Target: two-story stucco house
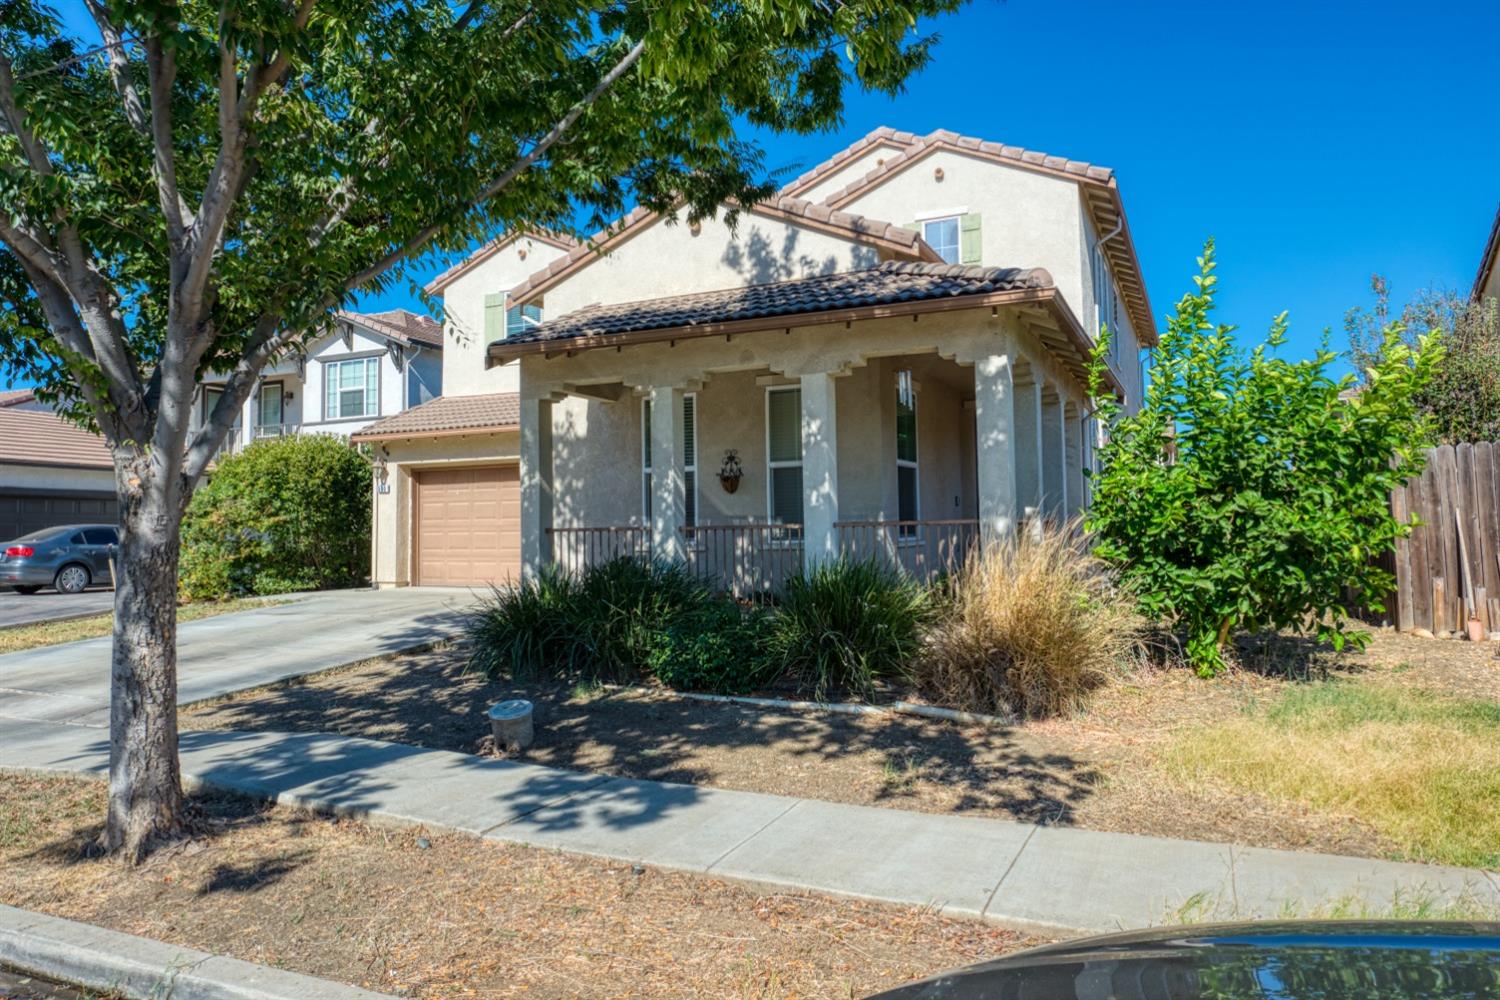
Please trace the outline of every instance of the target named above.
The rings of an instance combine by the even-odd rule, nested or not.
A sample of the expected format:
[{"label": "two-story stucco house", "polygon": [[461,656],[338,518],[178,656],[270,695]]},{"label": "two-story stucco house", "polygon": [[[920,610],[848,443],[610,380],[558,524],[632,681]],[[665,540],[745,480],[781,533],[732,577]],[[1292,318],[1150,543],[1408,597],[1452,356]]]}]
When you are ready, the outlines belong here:
[{"label": "two-story stucco house", "polygon": [[[442,389],[444,335],[441,326],[430,317],[400,309],[370,314],[340,312],[334,315],[328,329],[307,344],[304,351],[267,368],[232,429],[224,450],[235,451],[258,439],[306,432],[348,436],[376,421],[440,396]],[[225,376],[209,376],[201,384],[195,417],[200,423],[217,403]]]},{"label": "two-story stucco house", "polygon": [[1472,299],[1477,302],[1485,298],[1500,299],[1500,267],[1496,267],[1500,260],[1500,209],[1497,209],[1481,257],[1479,269],[1471,293]]},{"label": "two-story stucco house", "polygon": [[979,539],[1006,536],[1027,523],[1074,517],[1087,502],[1086,469],[1097,435],[1084,367],[1103,324],[1111,328],[1107,388],[1134,407],[1142,392],[1141,352],[1157,340],[1116,177],[1109,169],[944,132],[921,136],[881,128],[795,180],[771,202],[743,208],[733,229],[722,218],[694,224],[638,209],[584,245],[548,235],[513,236],[485,247],[429,285],[445,302],[444,396],[360,432],[378,454],[373,578],[379,585],[496,583],[556,562],[571,569],[627,552],[680,560],[738,593],[774,589],[789,572],[841,554],[887,557],[918,573],[949,566]]}]

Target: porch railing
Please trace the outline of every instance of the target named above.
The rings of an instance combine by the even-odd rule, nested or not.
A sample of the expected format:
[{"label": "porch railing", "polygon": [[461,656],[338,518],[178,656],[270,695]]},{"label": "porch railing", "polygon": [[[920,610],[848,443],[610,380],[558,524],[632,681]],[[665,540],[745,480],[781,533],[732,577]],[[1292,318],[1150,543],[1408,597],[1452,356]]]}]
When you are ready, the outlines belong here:
[{"label": "porch railing", "polygon": [[747,523],[699,525],[683,529],[685,556],[690,569],[714,589],[744,599],[768,596],[779,592],[787,581],[801,572],[803,563],[803,526],[799,524]]},{"label": "porch railing", "polygon": [[650,554],[650,528],[643,526],[609,526],[605,527],[586,527],[548,528],[554,565],[564,573],[577,574],[593,566],[622,557],[647,558]]},{"label": "porch railing", "polygon": [[876,560],[887,564],[916,579],[927,581],[944,574],[951,574],[962,566],[979,543],[979,521],[975,519],[939,519],[932,520],[846,521],[835,524],[841,556],[856,560]]}]

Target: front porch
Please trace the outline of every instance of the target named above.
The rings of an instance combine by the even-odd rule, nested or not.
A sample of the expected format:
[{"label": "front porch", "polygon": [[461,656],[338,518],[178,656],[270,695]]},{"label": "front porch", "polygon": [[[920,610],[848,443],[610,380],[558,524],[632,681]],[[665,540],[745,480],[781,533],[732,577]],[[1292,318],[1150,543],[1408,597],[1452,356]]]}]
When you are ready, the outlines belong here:
[{"label": "front porch", "polygon": [[1094,428],[1083,372],[1087,343],[1069,312],[983,303],[964,310],[942,302],[931,312],[776,327],[705,332],[700,326],[642,343],[593,344],[522,352],[521,514],[523,572],[533,574],[549,563],[571,573],[619,556],[681,561],[717,588],[741,596],[774,593],[792,576],[839,556],[878,559],[922,580],[955,570],[978,546],[1045,522],[1063,523],[1084,509]]}]

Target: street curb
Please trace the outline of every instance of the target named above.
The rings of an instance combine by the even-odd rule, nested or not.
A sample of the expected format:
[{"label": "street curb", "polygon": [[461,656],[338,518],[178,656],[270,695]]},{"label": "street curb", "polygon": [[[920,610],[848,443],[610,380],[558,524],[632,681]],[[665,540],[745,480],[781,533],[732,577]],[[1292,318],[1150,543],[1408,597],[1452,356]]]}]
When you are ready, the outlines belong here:
[{"label": "street curb", "polygon": [[137,1000],[381,1000],[390,996],[338,983],[174,945],[0,904],[0,964],[34,975],[82,987],[113,992]]}]

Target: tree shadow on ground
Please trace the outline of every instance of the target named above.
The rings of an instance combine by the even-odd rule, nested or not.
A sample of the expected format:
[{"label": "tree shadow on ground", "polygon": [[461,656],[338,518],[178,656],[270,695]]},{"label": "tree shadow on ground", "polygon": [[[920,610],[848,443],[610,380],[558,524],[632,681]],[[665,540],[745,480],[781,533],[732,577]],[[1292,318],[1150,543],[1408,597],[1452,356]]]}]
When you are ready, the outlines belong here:
[{"label": "tree shadow on ground", "polygon": [[464,753],[492,753],[485,710],[494,702],[515,697],[529,698],[536,706],[537,742],[525,759],[546,766],[654,781],[723,787],[819,799],[932,811],[980,814],[1046,823],[1068,824],[1102,780],[1097,764],[1017,728],[966,727],[910,716],[869,717],[778,710],[684,699],[661,692],[577,688],[567,683],[491,681],[463,670],[463,650],[452,649],[394,658],[352,670],[250,694],[194,711],[185,718],[186,728],[338,733]]}]

